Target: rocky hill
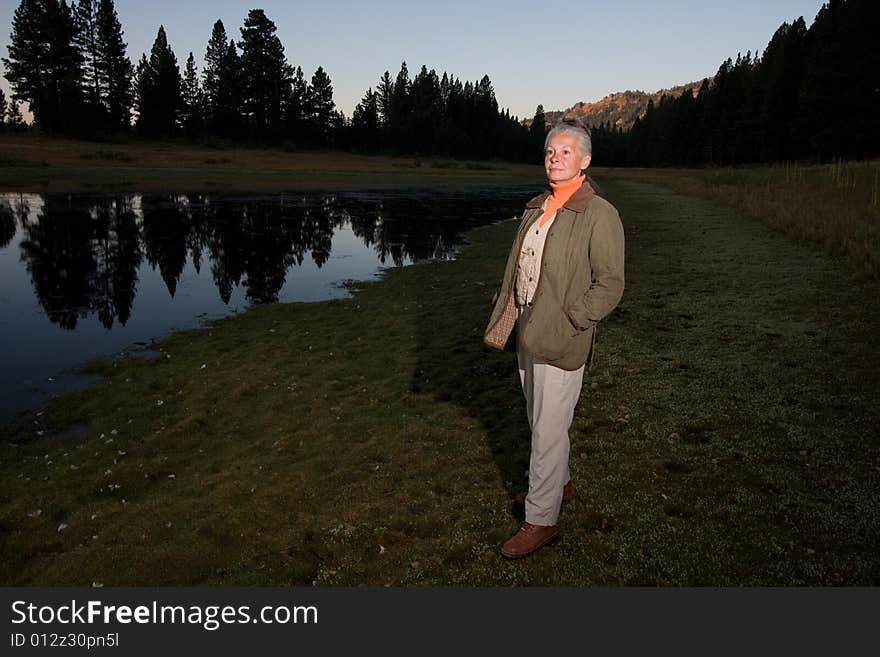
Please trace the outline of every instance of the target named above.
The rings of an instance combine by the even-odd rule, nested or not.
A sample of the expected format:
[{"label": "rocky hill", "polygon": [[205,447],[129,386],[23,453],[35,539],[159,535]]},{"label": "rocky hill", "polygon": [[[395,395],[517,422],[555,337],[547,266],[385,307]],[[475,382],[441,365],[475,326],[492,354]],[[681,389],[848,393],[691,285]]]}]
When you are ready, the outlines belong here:
[{"label": "rocky hill", "polygon": [[[695,82],[649,93],[629,90],[610,94],[594,103],[579,102],[564,111],[545,111],[545,117],[548,125],[551,125],[564,115],[573,114],[580,116],[589,126],[593,126],[607,123],[627,129],[631,128],[636,118],[643,115],[651,99],[656,105],[664,94],[678,97],[686,88],[692,88],[695,96],[702,81]],[[530,118],[527,123],[532,123]]]}]

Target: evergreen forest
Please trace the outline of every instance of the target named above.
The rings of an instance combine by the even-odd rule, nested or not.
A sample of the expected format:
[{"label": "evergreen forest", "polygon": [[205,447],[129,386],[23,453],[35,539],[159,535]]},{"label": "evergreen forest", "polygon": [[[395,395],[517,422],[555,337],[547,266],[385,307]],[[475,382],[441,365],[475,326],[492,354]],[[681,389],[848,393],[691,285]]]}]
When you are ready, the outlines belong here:
[{"label": "evergreen forest", "polygon": [[[463,82],[456,75],[422,67],[412,75],[404,61],[395,76],[386,70],[365,93],[349,118],[335,107],[331,77],[320,65],[310,76],[288,60],[274,22],[260,9],[250,10],[235,36],[217,19],[207,40],[201,72],[191,51],[181,64],[160,24],[150,52],[132,63],[113,0],[22,0],[14,14],[7,55],[2,60],[13,97],[0,93],[0,131],[25,131],[20,104],[26,101],[34,117],[32,129],[45,134],[92,139],[136,137],[149,140],[180,139],[203,143],[250,143],[294,150],[320,148],[365,152],[534,162],[540,152],[547,126],[541,104],[529,122],[499,108],[490,77]],[[675,96],[664,96],[627,130],[607,124],[592,126],[595,164],[607,166],[671,166],[724,165],[795,160],[820,161],[876,157],[880,151],[880,51],[875,42],[880,29],[880,4],[872,0],[829,0],[808,27],[803,17],[781,25],[761,54],[740,54],[722,63],[714,77]]]}]

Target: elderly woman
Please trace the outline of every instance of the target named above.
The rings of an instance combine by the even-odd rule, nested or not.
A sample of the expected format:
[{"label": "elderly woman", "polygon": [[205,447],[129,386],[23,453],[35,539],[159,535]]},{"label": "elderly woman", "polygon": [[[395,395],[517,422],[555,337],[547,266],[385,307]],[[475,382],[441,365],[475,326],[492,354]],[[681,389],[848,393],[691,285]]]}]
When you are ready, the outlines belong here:
[{"label": "elderly woman", "polygon": [[531,430],[531,448],[528,492],[516,496],[525,506],[525,521],[518,532],[502,546],[502,554],[509,558],[526,557],[558,536],[557,522],[562,502],[575,495],[569,472],[569,429],[581,391],[584,372],[592,361],[597,323],[609,314],[620,301],[624,287],[624,233],[617,211],[609,202],[597,196],[584,174],[591,161],[591,142],[588,130],[578,120],[565,120],[551,128],[545,142],[544,164],[550,188],[527,203],[505,270],[503,281],[483,341],[496,349],[516,350],[519,374]]}]

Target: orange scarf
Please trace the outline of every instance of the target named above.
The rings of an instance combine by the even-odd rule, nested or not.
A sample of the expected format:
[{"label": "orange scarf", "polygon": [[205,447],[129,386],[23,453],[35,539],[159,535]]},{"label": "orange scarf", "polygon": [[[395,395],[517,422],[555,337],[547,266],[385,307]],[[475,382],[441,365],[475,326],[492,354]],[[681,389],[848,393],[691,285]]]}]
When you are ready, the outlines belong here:
[{"label": "orange scarf", "polygon": [[549,182],[553,192],[547,199],[545,205],[545,211],[540,220],[539,226],[543,227],[549,220],[569,199],[585,180],[585,174],[581,173],[573,179],[559,183]]}]

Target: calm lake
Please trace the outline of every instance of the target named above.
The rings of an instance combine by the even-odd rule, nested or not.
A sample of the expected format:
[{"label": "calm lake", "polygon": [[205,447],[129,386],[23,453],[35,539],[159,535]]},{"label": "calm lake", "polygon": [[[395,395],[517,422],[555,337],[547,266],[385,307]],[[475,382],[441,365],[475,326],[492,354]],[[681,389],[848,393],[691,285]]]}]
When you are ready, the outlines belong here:
[{"label": "calm lake", "polygon": [[0,194],[0,420],[22,410],[38,408],[50,395],[90,382],[71,371],[91,358],[141,350],[174,330],[194,327],[260,303],[321,300],[349,296],[342,284],[347,279],[370,279],[387,267],[399,267],[428,260],[452,258],[469,228],[514,216],[538,189],[533,186],[453,193],[408,191],[246,196],[133,194],[79,195]]}]

